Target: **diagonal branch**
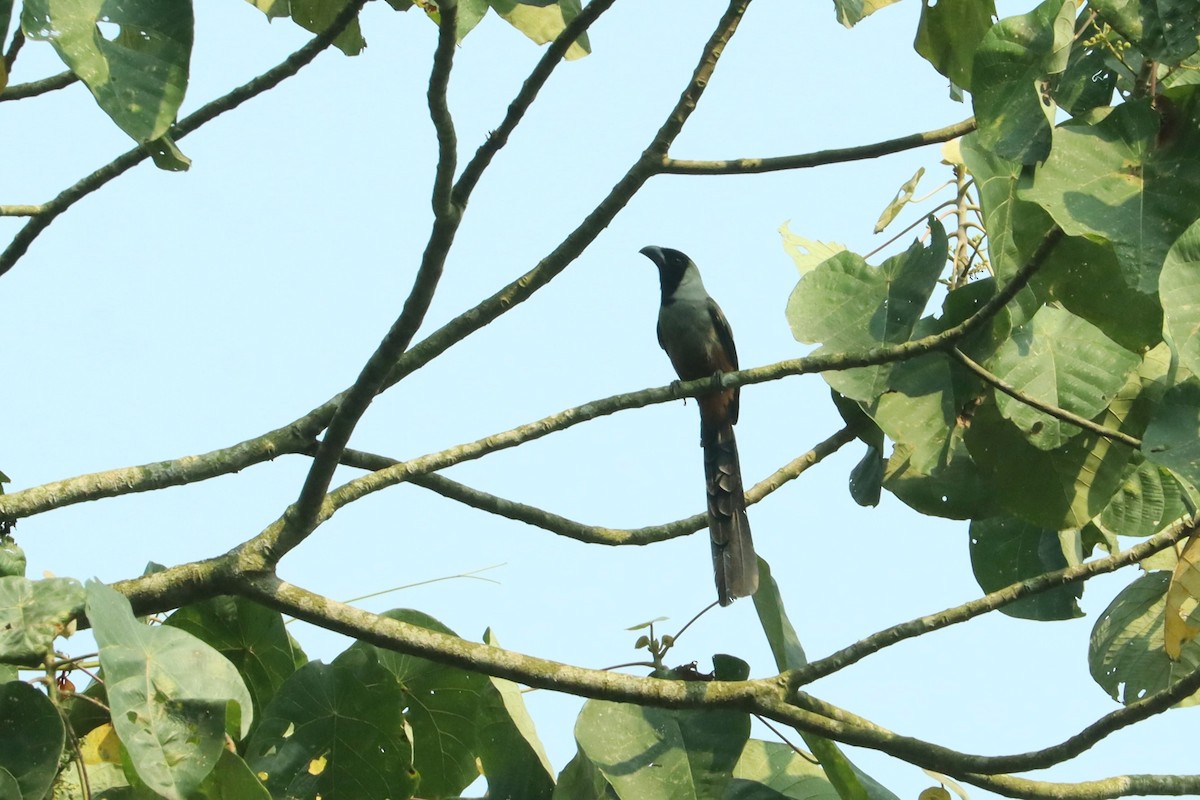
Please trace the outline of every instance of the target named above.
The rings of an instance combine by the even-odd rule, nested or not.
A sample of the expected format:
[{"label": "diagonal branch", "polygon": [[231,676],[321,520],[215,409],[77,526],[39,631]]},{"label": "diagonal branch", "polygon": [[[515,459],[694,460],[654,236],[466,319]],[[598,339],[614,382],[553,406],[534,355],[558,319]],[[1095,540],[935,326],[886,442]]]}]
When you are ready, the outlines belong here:
[{"label": "diagonal branch", "polygon": [[1114,441],[1125,444],[1135,449],[1140,449],[1142,445],[1141,440],[1120,431],[1112,429],[1056,406],[1041,401],[1028,395],[995,375],[969,357],[956,347],[947,351],[951,356],[983,381],[1020,402],[1051,416]]},{"label": "diagonal branch", "polygon": [[[619,529],[584,524],[533,506],[513,501],[469,487],[436,473],[411,476],[410,482],[477,509],[529,524],[584,543],[611,545],[645,545],[694,533],[707,525],[706,514],[700,513],[669,523],[632,529]],[[847,426],[779,469],[746,491],[747,504],[757,503],[854,439],[854,434]],[[342,464],[372,471],[388,468],[402,463],[388,457],[347,449],[343,455]]]},{"label": "diagonal branch", "polygon": [[1122,552],[1103,558],[1037,576],[1001,589],[961,605],[886,628],[826,657],[785,674],[790,686],[797,688],[839,671],[865,657],[902,641],[969,620],[1026,597],[1061,586],[1084,581],[1139,562],[1187,537],[1200,525],[1196,519],[1184,518],[1175,522],[1159,533]]},{"label": "diagonal branch", "polygon": [[704,175],[754,174],[777,171],[810,168],[829,164],[871,159],[957,138],[975,130],[976,122],[974,116],[960,122],[938,129],[918,133],[870,144],[788,156],[761,158],[745,158],[725,160],[687,160],[665,157],[658,171],[665,174]]},{"label": "diagonal branch", "polygon": [[[295,75],[329,45],[358,14],[366,0],[349,0],[326,29],[274,68],[195,111],[172,127],[171,135],[177,141],[223,113],[273,88],[284,80]],[[61,214],[80,200],[148,158],[149,151],[139,146],[123,154],[66,189],[42,206],[42,210],[20,229],[0,255],[0,277],[7,273],[25,253],[34,240]]]},{"label": "diagonal branch", "polygon": [[734,34],[751,0],[730,0],[729,5],[703,49],[700,60],[680,98],[647,148],[607,195],[563,241],[533,268],[474,307],[462,313],[406,352],[393,369],[385,385],[390,386],[422,367],[454,345],[522,303],[560,274],[592,243],[656,171],[659,164],[693,110],[708,84],[724,46]]},{"label": "diagonal branch", "polygon": [[490,132],[453,187],[453,200],[457,205],[465,207],[478,181],[495,156],[506,144],[511,134],[535,99],[555,68],[561,61],[572,44],[606,11],[614,4],[615,0],[592,0],[563,30],[549,46],[509,106],[505,117],[499,126]]}]

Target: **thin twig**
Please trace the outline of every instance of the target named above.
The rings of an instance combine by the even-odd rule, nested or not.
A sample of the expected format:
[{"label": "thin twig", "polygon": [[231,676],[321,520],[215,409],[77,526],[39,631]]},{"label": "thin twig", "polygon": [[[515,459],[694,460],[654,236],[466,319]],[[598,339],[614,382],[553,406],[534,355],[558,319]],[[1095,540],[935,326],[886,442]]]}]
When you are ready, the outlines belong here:
[{"label": "thin twig", "polygon": [[784,170],[811,168],[830,164],[871,159],[957,138],[976,129],[976,118],[972,117],[957,123],[938,129],[909,135],[866,145],[831,149],[810,153],[778,157],[719,160],[690,160],[664,158],[659,168],[660,172],[667,174],[706,175],[750,174]]},{"label": "thin twig", "polygon": [[981,365],[974,361],[957,348],[952,348],[947,352],[965,367],[986,383],[1024,404],[1055,418],[1114,441],[1125,444],[1135,449],[1140,449],[1142,445],[1141,440],[1128,434],[1107,427],[1061,408],[1036,399],[1017,389],[989,371]]},{"label": "thin twig", "polygon": [[1191,517],[1175,522],[1163,531],[1124,551],[1107,557],[1037,576],[990,593],[970,602],[886,628],[826,657],[787,673],[788,684],[798,688],[841,670],[850,665],[899,642],[975,618],[1026,597],[1058,587],[1083,581],[1137,563],[1185,538],[1196,526]]},{"label": "thin twig", "polygon": [[[207,104],[172,127],[171,135],[177,141],[223,113],[273,88],[284,80],[295,75],[329,45],[356,16],[367,0],[350,0],[327,28],[275,67],[225,95]],[[0,277],[8,272],[25,253],[36,237],[61,214],[83,198],[151,156],[146,149],[139,146],[123,154],[66,189],[43,206],[43,210],[20,229],[0,255]]]},{"label": "thin twig", "polygon": [[612,6],[615,0],[592,0],[564,29],[549,46],[509,106],[506,114],[500,125],[489,133],[486,139],[466,166],[453,188],[453,201],[460,206],[466,206],[470,196],[480,178],[499,150],[503,148],[514,130],[572,44],[606,11]]},{"label": "thin twig", "polygon": [[43,79],[25,83],[10,85],[0,94],[0,102],[18,100],[36,96],[65,88],[73,84],[79,80],[78,76],[68,70]]},{"label": "thin twig", "polygon": [[[513,501],[466,486],[436,473],[411,475],[407,481],[474,508],[535,526],[580,542],[615,546],[626,545],[645,545],[695,533],[707,525],[707,515],[700,513],[668,523],[631,529],[622,529],[584,524],[533,506]],[[855,438],[850,428],[844,428],[804,453],[745,491],[747,504],[754,505]],[[401,464],[399,460],[347,448],[343,455],[342,464],[374,472]]]}]

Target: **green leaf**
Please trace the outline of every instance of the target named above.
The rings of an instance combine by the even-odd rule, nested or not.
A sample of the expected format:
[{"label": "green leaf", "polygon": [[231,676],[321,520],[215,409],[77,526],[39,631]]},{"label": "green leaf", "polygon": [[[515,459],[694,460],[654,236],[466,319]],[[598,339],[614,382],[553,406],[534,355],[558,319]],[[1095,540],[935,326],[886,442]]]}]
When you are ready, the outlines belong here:
[{"label": "green leaf", "polygon": [[[269,19],[279,17],[290,16],[296,24],[313,33],[320,33],[327,29],[337,15],[345,6],[347,0],[248,0],[265,13]],[[347,56],[357,56],[366,46],[357,17],[352,20],[332,43]]]},{"label": "green leaf", "polygon": [[938,72],[945,76],[955,85],[967,90],[971,89],[971,71],[976,52],[984,36],[991,27],[996,14],[994,0],[938,0],[932,3],[928,0],[923,0],[914,48],[919,54],[931,63]]},{"label": "green leaf", "polygon": [[221,596],[179,609],[167,619],[165,625],[185,631],[213,648],[234,665],[244,682],[256,709],[262,710],[295,669],[296,654],[280,614],[244,598]]},{"label": "green leaf", "polygon": [[14,794],[6,791],[0,781],[0,798],[44,798],[48,792],[57,772],[65,740],[66,730],[59,713],[45,694],[22,681],[11,681],[0,685],[0,770],[13,778],[19,790]]},{"label": "green leaf", "polygon": [[1169,469],[1193,485],[1200,483],[1200,380],[1192,378],[1170,388],[1156,407],[1151,420],[1142,438],[1143,443],[1142,452],[1149,461]]},{"label": "green leaf", "polygon": [[[392,674],[404,697],[405,716],[412,729],[413,747],[413,765],[421,777],[422,795],[436,796],[457,795],[478,777],[476,716],[489,685],[485,676],[416,657],[383,650],[359,641],[349,648],[347,654],[359,649],[371,650],[380,665]],[[408,609],[386,611],[383,616],[452,636],[457,635],[437,620],[421,612]]]},{"label": "green leaf", "polygon": [[1050,145],[1050,131],[1056,108],[1050,93],[1049,78],[1066,70],[1074,32],[1075,0],[1046,0],[1030,13],[1001,20],[987,31],[978,47],[972,71],[973,100],[980,144],[1000,158],[1030,163],[1044,159]]},{"label": "green leaf", "polygon": [[83,587],[74,579],[54,578],[32,581],[20,576],[0,577],[0,662],[22,666],[37,666],[52,651],[54,639],[63,634],[67,622],[79,614],[83,604]]},{"label": "green leaf", "polygon": [[[461,43],[464,39],[478,24],[486,14],[490,7],[489,0],[458,0],[455,20],[456,32],[456,41]],[[408,0],[388,0],[395,10],[406,10],[413,4]],[[438,11],[427,8],[426,13],[431,20],[440,25],[441,16]]]},{"label": "green leaf", "polygon": [[1184,516],[1188,510],[1184,500],[1184,490],[1170,472],[1138,457],[1126,474],[1124,483],[1101,514],[1100,520],[1105,529],[1117,534],[1131,536],[1150,536],[1160,531],[1168,524]]},{"label": "green leaf", "polygon": [[[997,377],[1031,399],[1057,407],[1087,419],[1093,418],[1106,408],[1140,362],[1139,357],[1119,346],[1093,325],[1063,309],[1043,305],[1028,323],[1017,329],[986,365]],[[996,389],[995,400],[1001,414],[1018,426],[1033,445],[1043,450],[1056,449],[1083,430],[1044,413]]]},{"label": "green leaf", "polygon": [[379,663],[369,648],[350,648],[329,665],[314,660],[297,671],[285,683],[268,706],[246,748],[246,759],[255,774],[265,774],[263,781],[273,796],[313,799],[317,797],[388,797],[398,800],[414,796],[420,776],[412,769],[412,746],[405,733],[405,719],[401,711],[407,698],[392,674]]},{"label": "green leaf", "polygon": [[240,709],[240,735],[245,736],[254,715],[248,691],[234,667],[217,652],[186,632],[167,627],[151,627],[137,622],[126,597],[94,579],[86,586],[86,610],[99,646],[113,725],[139,778],[152,790],[167,798],[187,798],[213,769],[225,744],[227,714],[232,703]]},{"label": "green leaf", "polygon": [[[970,526],[970,551],[973,572],[981,589],[988,593],[1036,576],[1068,566],[1057,531],[1039,527],[1011,517],[996,517],[973,521]],[[1077,618],[1083,615],[1076,601],[1082,594],[1082,584],[1073,584],[1052,589],[1001,607],[1003,614],[1019,618],[1038,620],[1061,620]]]},{"label": "green leaf", "polygon": [[877,505],[880,499],[884,464],[885,460],[883,456],[884,440],[883,432],[858,403],[847,398],[835,391],[831,391],[832,399],[842,418],[860,440],[867,444],[867,449],[862,458],[850,473],[849,486],[852,498],[861,506],[872,507]]},{"label": "green leaf", "polygon": [[852,27],[869,15],[880,9],[899,1],[897,0],[834,0],[834,4],[838,21],[847,28]]},{"label": "green leaf", "polygon": [[153,2],[109,2],[105,0],[26,0],[22,14],[22,30],[29,39],[49,41],[70,70],[84,82],[100,106],[122,130],[141,144],[164,135],[175,119],[186,90],[193,37],[193,12],[190,0],[157,0]]},{"label": "green leaf", "polygon": [[187,171],[191,165],[191,161],[178,147],[169,135],[164,135],[144,144],[144,149],[148,151],[156,166],[164,171],[181,172]]},{"label": "green leaf", "polygon": [[[1084,432],[1053,451],[1042,450],[1030,444],[1021,430],[1002,417],[994,403],[986,402],[976,411],[964,439],[973,460],[988,479],[996,497],[1010,513],[1036,525],[1055,530],[1081,527],[1104,508],[1122,484],[1125,468],[1131,457],[1131,448],[1095,433]],[[1127,382],[1109,408],[1094,420],[1107,427],[1138,436],[1147,416],[1146,403],[1139,402],[1140,382],[1135,378]]]},{"label": "green leaf", "polygon": [[951,519],[972,519],[990,516],[998,512],[999,506],[995,493],[972,459],[963,440],[964,428],[955,426],[937,463],[919,468],[914,465],[914,448],[907,445],[897,445],[889,458],[884,475],[884,487],[907,505],[921,513]]},{"label": "green leaf", "polygon": [[[570,21],[576,17],[581,9],[580,0],[526,0],[522,2],[515,0],[489,0],[492,8],[504,19],[536,43],[544,44],[554,40]],[[566,61],[581,58],[592,51],[586,32],[570,46],[565,55]]]},{"label": "green leaf", "polygon": [[759,590],[752,596],[757,615],[772,652],[777,669],[781,671],[803,667],[808,663],[807,658],[795,630],[787,617],[777,583],[773,579],[769,564],[759,556],[758,560],[760,580]]},{"label": "green leaf", "polygon": [[720,798],[731,780],[732,771],[749,736],[750,720],[748,713],[723,710],[671,710],[589,699],[577,719],[575,734],[580,754],[589,760],[621,797],[651,799],[660,798]]},{"label": "green leaf", "polygon": [[834,242],[823,242],[809,239],[793,233],[786,221],[779,229],[785,252],[792,258],[801,277],[829,258],[847,249],[844,245]]},{"label": "green leaf", "polygon": [[[844,796],[830,782],[819,765],[797,752],[788,744],[749,739],[734,770],[734,779],[722,800],[837,800]],[[868,776],[858,773],[865,791],[864,797],[874,800],[897,800],[896,796]]]},{"label": "green leaf", "polygon": [[[798,341],[823,343],[816,353],[843,352],[908,341],[928,302],[947,257],[947,240],[940,224],[933,220],[928,247],[916,242],[904,253],[889,259],[877,268],[869,266],[861,257],[849,252],[837,254],[801,278],[788,300],[786,314],[794,336]],[[894,364],[885,364],[823,374],[827,381],[835,390],[855,400],[869,401],[886,391]]]},{"label": "green leaf", "polygon": [[1090,5],[1105,22],[1151,59],[1173,65],[1196,52],[1198,47],[1197,38],[1200,34],[1200,4],[1194,0],[1091,0]]},{"label": "green leaf", "polygon": [[[1200,644],[1193,640],[1184,644],[1180,660],[1173,661],[1167,657],[1164,647],[1164,613],[1170,572],[1161,571],[1143,575],[1123,589],[1099,617],[1092,631],[1088,657],[1090,672],[1093,678],[1111,697],[1126,705],[1142,698],[1150,693],[1168,688],[1200,667]],[[1187,699],[1180,705],[1192,705],[1200,700],[1200,693]]]},{"label": "green leaf", "polygon": [[1079,46],[1080,42],[1085,41],[1097,35],[1099,30],[1094,21],[1085,24],[1076,37],[1076,46],[1072,48],[1067,67],[1054,90],[1054,100],[1072,116],[1079,116],[1098,108],[1110,105],[1117,85],[1117,72],[1109,66],[1110,53],[1104,46],[1088,47]]},{"label": "green leaf", "polygon": [[1022,199],[1018,191],[1028,180],[1025,166],[1019,162],[998,157],[981,139],[980,134],[972,133],[962,139],[961,150],[964,161],[976,182],[987,233],[989,259],[997,275],[1002,279],[1010,278],[1028,259],[1036,247],[1053,226],[1053,220],[1039,205]]},{"label": "green leaf", "polygon": [[914,467],[925,472],[942,461],[949,438],[957,425],[958,403],[954,395],[950,365],[942,354],[931,354],[897,364],[892,373],[890,390],[879,397],[869,409],[872,418],[893,442],[908,446],[909,457]]},{"label": "green leaf", "polygon": [[860,506],[867,507],[876,507],[880,502],[885,463],[882,450],[873,446],[868,446],[863,456],[851,471],[849,478],[849,488],[852,499]]},{"label": "green leaf", "polygon": [[1032,186],[1020,196],[1043,206],[1068,234],[1098,238],[1111,242],[1127,284],[1150,295],[1158,290],[1159,275],[1170,246],[1200,215],[1200,164],[1194,157],[1200,146],[1200,101],[1196,86],[1169,90],[1157,99],[1160,111],[1153,109],[1148,101],[1127,101],[1094,125],[1069,123],[1054,130],[1052,151],[1044,164],[1037,170]]},{"label": "green leaf", "polygon": [[[808,663],[804,650],[785,610],[778,586],[771,575],[769,564],[759,557],[760,585],[753,598],[758,617],[773,654],[777,669],[781,671],[801,668]],[[801,732],[802,738],[817,757],[828,780],[847,798],[864,798],[868,796],[862,782],[869,779],[854,767],[834,741],[809,733]]]},{"label": "green leaf", "polygon": [[[1140,353],[1158,344],[1162,340],[1163,309],[1157,296],[1145,294],[1129,286],[1126,282],[1111,246],[1081,237],[1066,237],[1054,250],[1033,279],[1034,291],[1044,303],[1057,302],[1069,311],[1096,326],[1109,338],[1127,350]],[[1164,294],[1163,305],[1168,302]]]},{"label": "green leaf", "polygon": [[553,800],[620,800],[599,769],[579,750],[559,775],[554,791]]},{"label": "green leaf", "polygon": [[[529,716],[518,685],[502,678],[488,677],[489,686],[483,690],[476,723],[479,756],[488,785],[488,797],[528,800],[541,800],[552,797],[555,788],[554,771],[535,730],[533,719]],[[484,643],[493,646],[499,646],[489,629],[484,635]]]},{"label": "green leaf", "polygon": [[216,765],[189,800],[271,800],[270,794],[243,759],[225,748],[221,753]]},{"label": "green leaf", "polygon": [[23,550],[10,536],[0,534],[0,578],[7,577],[23,577],[26,570],[27,560]]},{"label": "green leaf", "polygon": [[1167,253],[1159,282],[1159,294],[1161,299],[1164,327],[1170,342],[1172,353],[1187,370],[1194,374],[1200,374],[1200,220],[1190,226],[1173,244]]}]

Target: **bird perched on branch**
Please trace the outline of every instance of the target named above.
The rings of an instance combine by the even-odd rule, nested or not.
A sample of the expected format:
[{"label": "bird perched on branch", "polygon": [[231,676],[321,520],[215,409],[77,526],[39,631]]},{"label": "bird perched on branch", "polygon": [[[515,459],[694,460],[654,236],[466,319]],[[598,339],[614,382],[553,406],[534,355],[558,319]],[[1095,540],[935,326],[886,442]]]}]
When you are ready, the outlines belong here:
[{"label": "bird perched on branch", "polygon": [[[752,595],[758,587],[758,568],[746,512],[743,486],[733,426],[738,420],[739,390],[723,389],[698,396],[707,493],[707,512],[719,604],[726,606],[736,598]],[[655,263],[660,274],[661,300],[657,328],[658,339],[681,381],[695,380],[738,369],[738,361],[731,329],[721,309],[705,290],[698,269],[688,256],[674,249],[649,246],[638,251]]]}]

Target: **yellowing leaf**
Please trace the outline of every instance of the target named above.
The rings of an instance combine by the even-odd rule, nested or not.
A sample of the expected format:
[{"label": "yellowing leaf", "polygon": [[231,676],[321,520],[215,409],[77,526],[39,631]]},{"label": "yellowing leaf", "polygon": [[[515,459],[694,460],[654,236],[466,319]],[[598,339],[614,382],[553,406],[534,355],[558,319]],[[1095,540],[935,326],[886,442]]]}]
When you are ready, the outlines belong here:
[{"label": "yellowing leaf", "polygon": [[895,197],[883,211],[874,228],[874,233],[880,233],[891,223],[906,204],[912,200],[915,189],[925,170],[922,166],[914,175],[899,188]]},{"label": "yellowing leaf", "polygon": [[823,242],[809,239],[791,232],[788,221],[780,225],[779,232],[782,238],[785,251],[794,261],[800,275],[804,275],[829,258],[847,249],[844,245],[834,242]]},{"label": "yellowing leaf", "polygon": [[1164,634],[1164,646],[1168,657],[1175,661],[1179,660],[1183,644],[1195,638],[1200,632],[1200,628],[1189,623],[1189,619],[1200,603],[1200,538],[1193,532],[1185,545],[1173,572],[1166,595]]},{"label": "yellowing leaf", "polygon": [[119,740],[111,723],[106,723],[92,730],[84,736],[80,743],[80,751],[85,764],[90,765],[105,763],[121,764]]}]

